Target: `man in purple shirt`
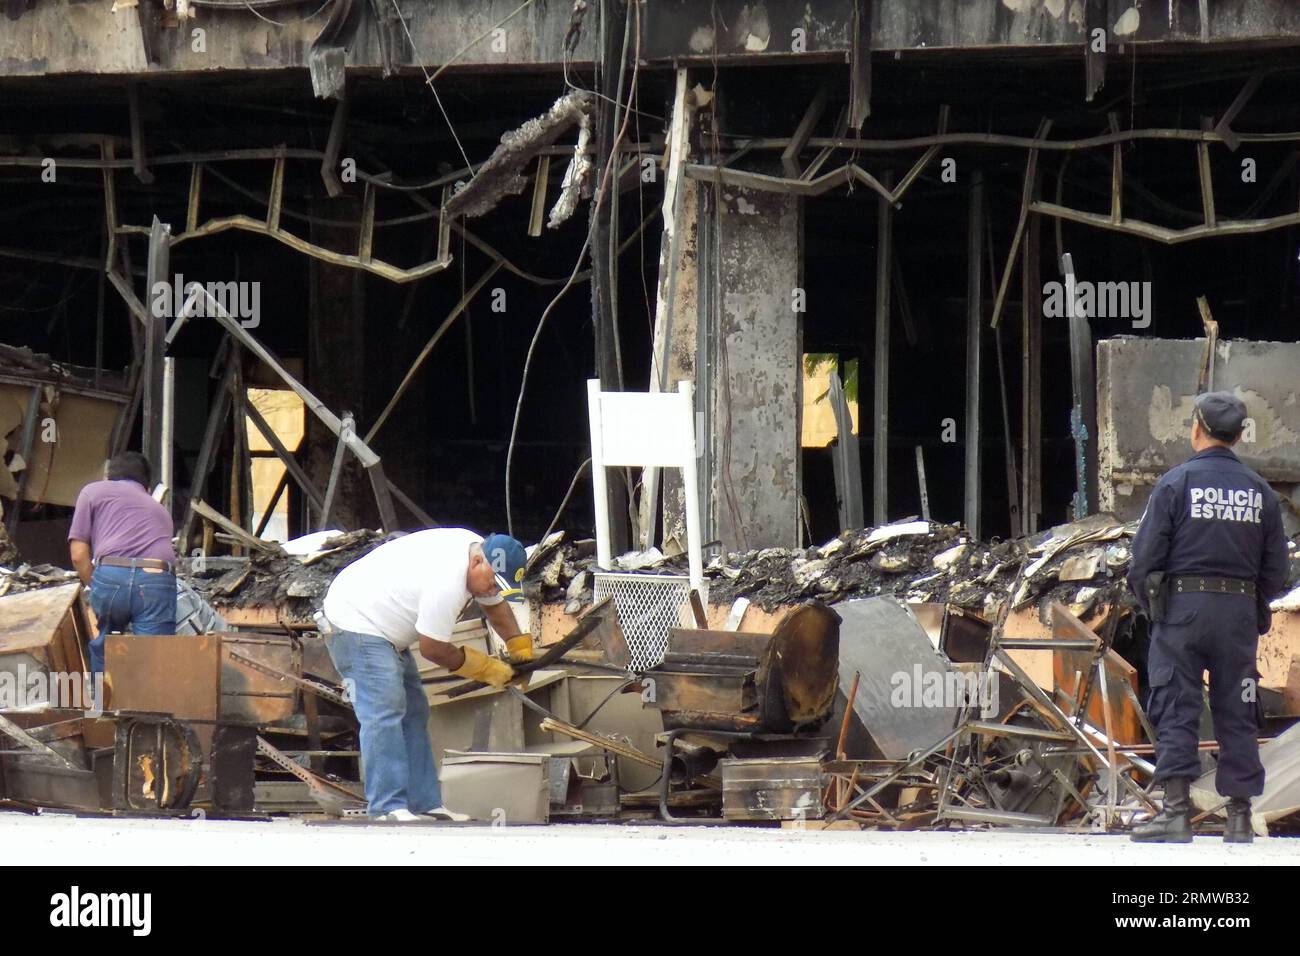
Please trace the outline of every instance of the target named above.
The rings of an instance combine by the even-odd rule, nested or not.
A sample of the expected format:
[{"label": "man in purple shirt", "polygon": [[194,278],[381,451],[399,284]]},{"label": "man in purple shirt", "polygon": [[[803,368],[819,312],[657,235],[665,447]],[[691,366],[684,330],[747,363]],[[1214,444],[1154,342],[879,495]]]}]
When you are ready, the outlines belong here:
[{"label": "man in purple shirt", "polygon": [[102,672],[104,635],[116,631],[142,635],[174,635],[176,627],[176,580],[174,574],[173,524],[168,510],[152,498],[147,489],[151,483],[151,466],[141,453],[127,452],[106,462],[105,480],[89,483],[80,491],[68,537],[73,567],[90,590],[90,603],[99,623],[99,635],[89,643],[92,672]]}]

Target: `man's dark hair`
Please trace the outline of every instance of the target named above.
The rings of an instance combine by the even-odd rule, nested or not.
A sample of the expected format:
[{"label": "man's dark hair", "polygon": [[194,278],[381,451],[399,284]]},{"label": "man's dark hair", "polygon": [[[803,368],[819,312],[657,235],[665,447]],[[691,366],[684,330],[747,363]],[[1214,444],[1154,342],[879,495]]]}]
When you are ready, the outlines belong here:
[{"label": "man's dark hair", "polygon": [[147,490],[151,487],[152,470],[149,460],[140,452],[128,451],[112,458],[108,461],[106,469],[106,480],[131,480],[136,482]]}]

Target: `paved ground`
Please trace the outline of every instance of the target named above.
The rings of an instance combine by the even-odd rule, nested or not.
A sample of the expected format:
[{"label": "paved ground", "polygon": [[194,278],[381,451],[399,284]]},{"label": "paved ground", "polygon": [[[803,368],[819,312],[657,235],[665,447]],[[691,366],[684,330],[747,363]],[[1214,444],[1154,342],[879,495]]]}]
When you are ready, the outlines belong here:
[{"label": "paved ground", "polygon": [[85,818],[49,813],[38,816],[0,812],[0,844],[10,860],[70,860],[140,864],[274,864],[292,860],[301,864],[498,864],[502,863],[675,865],[728,863],[732,864],[1041,865],[1300,865],[1300,838],[1272,838],[1249,846],[1225,845],[1219,838],[1199,838],[1190,846],[1138,846],[1122,836],[972,832],[813,832],[743,827],[557,824],[547,827],[494,828],[481,826],[312,823],[286,819],[267,822]]}]

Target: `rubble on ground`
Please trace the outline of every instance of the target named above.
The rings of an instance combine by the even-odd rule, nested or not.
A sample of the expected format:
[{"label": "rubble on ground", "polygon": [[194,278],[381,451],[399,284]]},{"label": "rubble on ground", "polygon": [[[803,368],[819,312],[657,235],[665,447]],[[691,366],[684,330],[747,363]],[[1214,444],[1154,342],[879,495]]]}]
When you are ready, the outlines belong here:
[{"label": "rubble on ground", "polygon": [[[1103,514],[1014,540],[975,541],[958,525],[912,520],[845,533],[819,547],[727,554],[709,567],[710,600],[721,605],[740,597],[783,612],[770,632],[728,624],[721,630],[674,628],[657,664],[628,671],[630,635],[617,615],[590,605],[595,543],[553,534],[532,552],[525,581],[529,596],[586,612],[524,689],[531,706],[489,688],[467,687],[431,664],[420,668],[439,736],[463,750],[461,776],[494,794],[503,773],[519,777],[536,822],[564,819],[635,820],[650,817],[844,828],[1032,827],[1123,832],[1154,813],[1151,755],[1136,669],[1114,652],[1116,628],[1101,623],[1132,620],[1125,580],[1134,528]],[[192,660],[120,665],[113,687],[124,703],[117,737],[105,737],[102,725],[83,721],[52,749],[42,741],[57,713],[17,716],[1,733],[22,745],[7,761],[44,782],[40,762],[58,754],[88,781],[114,740],[145,742],[174,765],[215,756],[159,732],[155,713],[176,705],[153,678],[160,668],[219,668],[219,682],[203,684],[227,725],[221,747],[245,748],[219,789],[196,795],[178,778],[174,805],[147,807],[129,779],[105,804],[103,796],[62,785],[53,798],[19,786],[9,799],[90,811],[175,812],[195,801],[213,814],[355,812],[360,804],[356,770],[328,751],[355,752],[355,731],[334,673],[321,677],[325,651],[308,632],[293,635],[224,633]],[[227,631],[221,610],[274,606],[280,619],[309,620],[338,571],[393,536],[365,530],[348,533],[321,532],[242,557],[211,558],[182,569],[182,602],[195,632]],[[75,590],[58,602],[31,595],[51,623],[40,660],[53,661],[69,635],[84,631]],[[974,611],[986,650],[971,656],[953,652],[954,628],[972,625],[958,613],[947,614],[933,635],[912,610],[916,602]],[[1038,602],[1050,631],[1040,638],[1008,637],[989,611]],[[1260,804],[1256,832],[1283,832],[1295,823],[1293,781],[1280,769],[1277,798]],[[634,573],[685,573],[685,558],[652,548],[617,558],[618,570]],[[1056,643],[1049,682],[1029,676],[1013,655]],[[70,571],[25,567],[7,577],[30,588],[75,579]],[[538,750],[525,739],[526,705],[547,715],[540,729],[556,739]],[[310,767],[298,760],[302,729],[323,739]],[[480,754],[471,741],[498,720],[495,754]],[[1293,767],[1293,734],[1268,751],[1281,768]],[[456,643],[486,642],[481,624],[466,621]],[[666,753],[676,770],[659,790]],[[564,644],[591,632],[594,646]],[[188,711],[166,718],[178,726],[193,716]],[[1103,615],[1086,624],[1081,607]],[[573,755],[554,763],[554,747]]]},{"label": "rubble on ground", "polygon": [[[771,548],[723,555],[706,568],[710,600],[723,605],[743,596],[767,611],[808,600],[830,603],[850,598],[890,595],[912,602],[942,602],[991,616],[1010,592],[1015,606],[1055,599],[1082,617],[1094,607],[1116,601],[1128,592],[1125,581],[1135,527],[1103,513],[1037,534],[1010,540],[976,541],[958,524],[908,520],[879,527],[848,531],[822,545],[801,549]],[[594,541],[566,541],[559,532],[542,543],[530,561],[524,584],[528,595],[544,602],[564,602],[573,609],[590,602],[595,560]],[[617,558],[615,570],[650,573],[686,573],[686,556],[667,557],[654,549]]]},{"label": "rubble on ground", "polygon": [[0,564],[0,596],[53,587],[69,583],[78,580],[75,572],[47,564],[31,565],[24,562],[11,567]]},{"label": "rubble on ground", "polygon": [[293,542],[233,562],[228,559],[195,559],[182,564],[180,577],[218,611],[234,608],[273,607],[291,610],[293,617],[307,619],[319,608],[334,577],[345,567],[396,535],[365,529],[323,537],[312,549],[300,554],[294,554]]}]

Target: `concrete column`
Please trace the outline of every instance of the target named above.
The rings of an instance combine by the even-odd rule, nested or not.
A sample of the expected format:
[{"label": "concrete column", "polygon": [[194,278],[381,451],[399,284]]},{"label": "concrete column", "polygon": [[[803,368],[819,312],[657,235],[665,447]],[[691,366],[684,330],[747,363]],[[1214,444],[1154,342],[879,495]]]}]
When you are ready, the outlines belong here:
[{"label": "concrete column", "polygon": [[718,292],[717,331],[710,354],[713,385],[710,445],[713,458],[708,524],[727,551],[799,544],[801,372],[801,313],[795,311],[795,289],[802,289],[802,209],[798,198],[730,187],[717,187],[717,242],[713,252]]}]

